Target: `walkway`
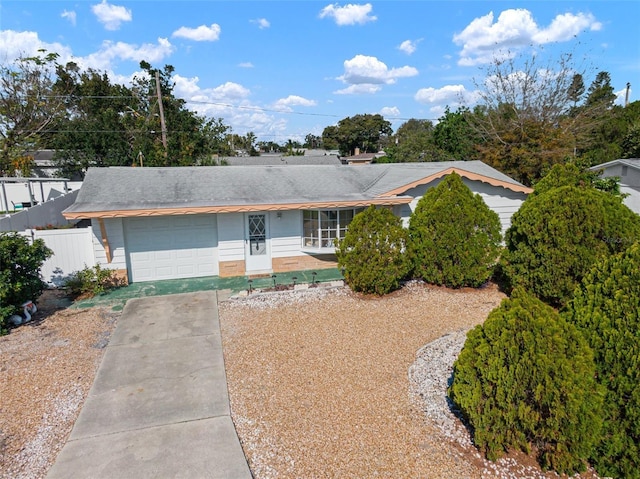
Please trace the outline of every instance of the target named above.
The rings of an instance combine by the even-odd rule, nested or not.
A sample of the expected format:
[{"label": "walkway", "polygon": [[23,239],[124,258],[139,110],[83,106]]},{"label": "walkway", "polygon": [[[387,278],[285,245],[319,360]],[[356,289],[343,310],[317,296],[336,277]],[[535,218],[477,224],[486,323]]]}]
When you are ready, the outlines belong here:
[{"label": "walkway", "polygon": [[[223,278],[216,276],[207,277],[156,281],[133,283],[127,286],[113,290],[101,295],[74,303],[73,308],[85,308],[98,306],[110,308],[117,311],[122,310],[126,302],[131,299],[182,293],[217,290],[221,299],[249,289],[249,278],[245,276]],[[274,281],[278,285],[297,283],[296,284],[319,282],[329,282],[343,279],[341,272],[338,268],[331,268],[314,271],[300,271],[285,273],[278,273],[274,278],[269,275],[253,278],[250,285],[254,289],[261,289],[273,287]]]},{"label": "walkway", "polygon": [[216,291],[200,292],[132,299],[127,302],[107,348],[92,388],[69,438],[48,475],[48,479],[71,478],[133,478],[140,479],[164,477],[179,478],[252,478],[231,419],[218,316]]}]

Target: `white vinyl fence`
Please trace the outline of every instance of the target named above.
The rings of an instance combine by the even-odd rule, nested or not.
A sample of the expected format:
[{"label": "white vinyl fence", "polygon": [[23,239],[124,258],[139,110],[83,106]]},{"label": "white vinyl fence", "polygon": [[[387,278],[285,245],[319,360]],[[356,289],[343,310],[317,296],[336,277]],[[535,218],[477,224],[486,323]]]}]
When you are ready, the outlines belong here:
[{"label": "white vinyl fence", "polygon": [[0,218],[0,231],[22,231],[28,229],[40,227],[45,227],[48,225],[63,226],[71,223],[62,216],[62,211],[74,203],[79,190],[60,196],[54,199],[23,210],[19,212]]},{"label": "white vinyl fence", "polygon": [[57,287],[62,286],[65,280],[73,273],[88,267],[94,267],[95,263],[91,228],[80,228],[76,229],[38,230],[28,230],[20,233],[33,239],[43,239],[45,243],[54,253],[43,265],[41,269],[42,279],[50,285]]}]

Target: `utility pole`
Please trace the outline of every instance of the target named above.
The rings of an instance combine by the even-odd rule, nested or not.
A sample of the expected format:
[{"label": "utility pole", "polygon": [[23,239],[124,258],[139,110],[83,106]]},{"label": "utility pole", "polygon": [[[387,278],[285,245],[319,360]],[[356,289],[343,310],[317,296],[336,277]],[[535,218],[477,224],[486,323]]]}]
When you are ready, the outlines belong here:
[{"label": "utility pole", "polygon": [[628,82],[627,81],[626,87],[625,104],[625,109],[628,105],[629,101],[629,96],[631,84]]},{"label": "utility pole", "polygon": [[156,69],[155,75],[157,96],[159,108],[159,112],[161,125],[161,133],[162,143],[164,148],[165,154],[165,165],[167,162],[167,140],[166,133],[167,135],[164,113],[162,100],[160,83],[159,78],[159,73]]}]

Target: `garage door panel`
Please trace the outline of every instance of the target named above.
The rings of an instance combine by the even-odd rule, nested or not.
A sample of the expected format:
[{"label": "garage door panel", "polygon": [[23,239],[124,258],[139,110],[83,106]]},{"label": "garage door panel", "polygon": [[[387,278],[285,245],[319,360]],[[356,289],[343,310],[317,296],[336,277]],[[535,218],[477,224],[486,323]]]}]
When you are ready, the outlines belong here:
[{"label": "garage door panel", "polygon": [[163,279],[174,279],[218,275],[217,244],[217,233],[215,215],[187,215],[185,216],[138,218],[130,218],[125,221],[125,230],[127,246],[127,252],[132,282]]}]

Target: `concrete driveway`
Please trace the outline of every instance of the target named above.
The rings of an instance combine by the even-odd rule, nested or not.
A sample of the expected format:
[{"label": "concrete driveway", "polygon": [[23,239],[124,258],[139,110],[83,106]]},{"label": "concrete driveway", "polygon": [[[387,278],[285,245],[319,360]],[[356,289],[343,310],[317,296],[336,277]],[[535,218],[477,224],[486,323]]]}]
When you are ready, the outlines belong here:
[{"label": "concrete driveway", "polygon": [[231,418],[219,324],[216,291],[201,292],[132,299],[127,302],[107,348],[93,385],[68,440],[48,474],[47,479],[72,478],[252,478]]}]

